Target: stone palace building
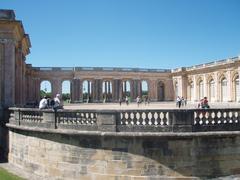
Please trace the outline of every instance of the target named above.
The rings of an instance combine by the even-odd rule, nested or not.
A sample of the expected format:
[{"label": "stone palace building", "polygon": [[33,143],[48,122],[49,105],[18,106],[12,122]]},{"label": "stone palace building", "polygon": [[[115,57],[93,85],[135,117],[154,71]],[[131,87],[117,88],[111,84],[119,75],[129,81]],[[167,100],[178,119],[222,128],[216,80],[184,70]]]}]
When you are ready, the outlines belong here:
[{"label": "stone palace building", "polygon": [[14,11],[10,10],[0,10],[0,97],[1,107],[20,106],[40,100],[40,86],[43,81],[48,81],[51,85],[52,96],[62,92],[62,82],[68,80],[70,83],[71,102],[80,102],[84,101],[84,96],[91,100],[91,102],[102,102],[106,97],[109,102],[117,102],[119,98],[123,98],[127,95],[134,99],[138,96],[146,95],[153,101],[171,101],[175,100],[177,96],[182,96],[188,99],[188,101],[197,101],[205,96],[208,96],[210,102],[238,102],[240,98],[239,76],[240,72],[240,57],[236,57],[207,63],[190,67],[183,67],[172,70],[166,69],[150,69],[128,68],[83,67],[64,68],[60,67],[34,67],[30,64],[26,64],[26,57],[30,52],[31,43],[28,34],[25,33],[23,25],[21,21],[15,19]]}]

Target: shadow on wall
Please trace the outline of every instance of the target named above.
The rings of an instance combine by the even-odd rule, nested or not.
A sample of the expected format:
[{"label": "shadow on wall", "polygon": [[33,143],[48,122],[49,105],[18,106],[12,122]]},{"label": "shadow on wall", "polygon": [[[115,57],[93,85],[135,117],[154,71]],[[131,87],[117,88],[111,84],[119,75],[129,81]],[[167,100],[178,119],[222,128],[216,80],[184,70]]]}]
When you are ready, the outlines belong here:
[{"label": "shadow on wall", "polygon": [[[240,173],[240,168],[239,154],[238,150],[240,146],[240,138],[236,136],[220,137],[222,136],[186,137],[137,137],[131,136],[127,137],[111,136],[93,136],[57,134],[37,132],[29,132],[14,129],[14,133],[18,133],[21,137],[21,142],[25,140],[25,145],[14,152],[19,154],[18,150],[26,152],[35,151],[35,155],[31,162],[35,164],[27,167],[30,172],[35,173],[39,167],[52,167],[57,160],[57,167],[61,169],[61,163],[64,168],[59,170],[59,173],[66,173],[66,166],[69,165],[69,169],[74,168],[79,170],[73,173],[83,176],[91,175],[95,173],[99,174],[119,176],[130,176],[157,177],[184,177],[189,176],[194,177],[209,178],[218,177]],[[33,145],[27,143],[34,141],[42,146],[39,146],[35,150]],[[26,163],[29,157],[22,157]],[[45,164],[39,164],[43,160]],[[30,137],[32,141],[26,140]],[[46,158],[49,164],[45,161]],[[45,153],[43,157],[42,152]],[[58,176],[65,176],[63,174]],[[71,178],[77,178],[75,176]]]},{"label": "shadow on wall", "polygon": [[5,162],[7,162],[8,155],[9,149],[9,145],[8,140],[9,142],[8,134],[9,136],[8,129],[6,126],[7,121],[8,123],[9,117],[9,112],[8,110],[4,110],[0,109],[0,163]]}]

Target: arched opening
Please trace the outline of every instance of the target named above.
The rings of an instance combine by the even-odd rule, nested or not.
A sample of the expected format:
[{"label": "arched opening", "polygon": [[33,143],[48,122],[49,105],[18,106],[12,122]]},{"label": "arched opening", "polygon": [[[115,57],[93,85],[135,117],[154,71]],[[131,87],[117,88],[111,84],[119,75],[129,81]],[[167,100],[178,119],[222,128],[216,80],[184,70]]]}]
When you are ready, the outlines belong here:
[{"label": "arched opening", "polygon": [[209,101],[212,102],[215,100],[215,83],[213,79],[212,78],[209,82]]},{"label": "arched opening", "polygon": [[70,103],[71,95],[70,96],[71,90],[70,91],[71,84],[70,80],[66,80],[62,82],[62,101],[65,103]]},{"label": "arched opening", "polygon": [[227,100],[228,97],[227,86],[227,79],[225,78],[224,77],[221,81],[221,101],[223,102],[227,102],[228,98]]},{"label": "arched opening", "polygon": [[123,81],[122,84],[122,93],[124,99],[126,96],[130,97],[131,89],[130,81],[128,79],[127,81]]},{"label": "arched opening", "polygon": [[158,81],[158,101],[164,101],[165,97],[164,99],[165,93],[164,95],[164,90],[165,86],[164,88],[164,83],[160,81],[159,83]]},{"label": "arched opening", "polygon": [[141,91],[142,99],[146,99],[148,96],[149,91],[148,88],[148,84],[146,80],[142,80],[144,81],[141,81]]},{"label": "arched opening", "polygon": [[112,82],[110,81],[103,81],[102,86],[102,91],[103,101],[106,102],[111,102],[112,100]]},{"label": "arched opening", "polygon": [[47,80],[43,80],[42,82],[41,80],[40,87],[40,97],[43,98],[44,96],[51,97],[52,97],[52,87],[51,82]]},{"label": "arched opening", "polygon": [[238,102],[240,101],[240,91],[239,80],[239,76],[236,76],[235,80],[234,81],[234,88],[235,94],[234,92],[235,96],[234,99],[237,103]]},{"label": "arched opening", "polygon": [[92,82],[88,80],[84,80],[82,84],[82,88],[83,102],[87,102],[87,103],[91,102],[92,98],[91,96],[92,94]]},{"label": "arched opening", "polygon": [[198,98],[199,100],[204,98],[204,84],[202,80],[200,80],[198,86],[199,84],[199,89]]}]

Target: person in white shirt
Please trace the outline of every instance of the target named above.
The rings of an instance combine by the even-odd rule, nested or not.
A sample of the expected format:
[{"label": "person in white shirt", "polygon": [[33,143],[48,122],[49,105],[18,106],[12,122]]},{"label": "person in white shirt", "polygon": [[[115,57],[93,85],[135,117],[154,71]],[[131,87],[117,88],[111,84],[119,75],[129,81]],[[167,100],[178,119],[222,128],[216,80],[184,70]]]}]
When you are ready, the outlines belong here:
[{"label": "person in white shirt", "polygon": [[47,108],[47,104],[48,104],[46,96],[44,96],[41,100],[39,104],[39,109],[43,109]]},{"label": "person in white shirt", "polygon": [[54,99],[54,108],[56,109],[60,108],[61,101],[60,100],[60,94],[56,94],[56,97]]},{"label": "person in white shirt", "polygon": [[137,96],[136,101],[138,106],[138,108],[141,102],[141,100],[139,96]]}]

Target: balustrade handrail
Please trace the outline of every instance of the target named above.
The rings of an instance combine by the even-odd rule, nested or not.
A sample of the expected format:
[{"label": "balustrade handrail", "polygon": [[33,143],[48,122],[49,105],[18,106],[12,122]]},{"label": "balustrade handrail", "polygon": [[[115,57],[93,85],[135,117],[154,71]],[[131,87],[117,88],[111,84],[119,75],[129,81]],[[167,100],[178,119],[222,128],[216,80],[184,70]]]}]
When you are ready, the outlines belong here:
[{"label": "balustrade handrail", "polygon": [[108,131],[123,132],[127,131],[146,132],[152,131],[157,132],[185,132],[208,131],[213,131],[240,130],[240,108],[228,108],[200,109],[143,109],[109,110],[87,110],[79,109],[75,110],[65,109],[60,109],[56,111],[52,109],[46,109],[42,110],[34,108],[24,108],[13,107],[9,108],[10,112],[11,112],[9,124],[14,123],[20,126],[42,126],[46,127],[75,129],[79,130],[102,131]]}]

